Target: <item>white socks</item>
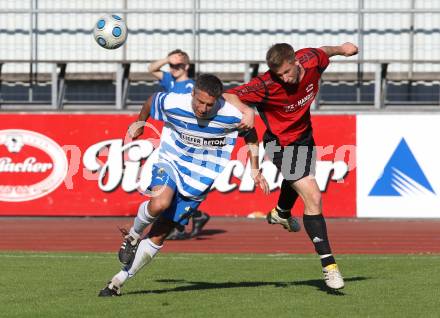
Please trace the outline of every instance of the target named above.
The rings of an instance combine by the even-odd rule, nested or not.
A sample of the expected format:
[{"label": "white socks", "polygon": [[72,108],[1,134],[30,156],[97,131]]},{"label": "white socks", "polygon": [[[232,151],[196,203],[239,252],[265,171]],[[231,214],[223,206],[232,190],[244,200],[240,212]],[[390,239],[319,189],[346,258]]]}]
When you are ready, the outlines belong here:
[{"label": "white socks", "polygon": [[148,207],[149,201],[145,201],[139,206],[137,216],[135,217],[133,227],[131,227],[130,231],[130,235],[136,239],[137,240],[138,240],[140,236],[148,225],[152,223],[157,218],[151,216],[148,211]]},{"label": "white socks", "polygon": [[159,252],[162,247],[153,243],[150,239],[143,239],[140,243],[136,252],[135,257],[133,261],[130,265],[125,267],[118,273],[112,278],[111,285],[116,285],[114,286],[120,287],[124,284],[126,280],[134,276],[142,267],[151,262],[155,255]]}]

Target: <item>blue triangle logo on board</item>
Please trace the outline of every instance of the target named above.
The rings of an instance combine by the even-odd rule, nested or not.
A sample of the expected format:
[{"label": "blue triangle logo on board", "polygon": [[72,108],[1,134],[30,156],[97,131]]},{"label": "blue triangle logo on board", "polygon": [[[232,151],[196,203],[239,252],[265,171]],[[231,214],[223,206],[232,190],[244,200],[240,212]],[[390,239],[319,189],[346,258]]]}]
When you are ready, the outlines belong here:
[{"label": "blue triangle logo on board", "polygon": [[435,194],[433,189],[404,138],[403,137],[383,170],[383,173],[370,191],[369,196],[398,196],[424,194],[431,193]]}]

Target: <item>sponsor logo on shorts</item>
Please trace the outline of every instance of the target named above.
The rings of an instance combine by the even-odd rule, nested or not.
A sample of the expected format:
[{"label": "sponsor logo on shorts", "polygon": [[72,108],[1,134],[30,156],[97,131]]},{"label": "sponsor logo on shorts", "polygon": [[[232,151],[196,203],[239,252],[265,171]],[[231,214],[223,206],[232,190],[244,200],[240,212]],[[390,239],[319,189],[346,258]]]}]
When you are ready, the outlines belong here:
[{"label": "sponsor logo on shorts", "polygon": [[33,200],[46,195],[55,190],[63,181],[67,174],[68,168],[67,158],[63,149],[53,140],[41,134],[32,131],[15,129],[0,130],[0,201],[19,202]]},{"label": "sponsor logo on shorts", "polygon": [[182,133],[180,134],[182,141],[183,139],[186,143],[202,147],[200,146],[221,147],[226,146],[226,137],[212,138],[205,138],[197,136],[190,135],[188,134]]}]

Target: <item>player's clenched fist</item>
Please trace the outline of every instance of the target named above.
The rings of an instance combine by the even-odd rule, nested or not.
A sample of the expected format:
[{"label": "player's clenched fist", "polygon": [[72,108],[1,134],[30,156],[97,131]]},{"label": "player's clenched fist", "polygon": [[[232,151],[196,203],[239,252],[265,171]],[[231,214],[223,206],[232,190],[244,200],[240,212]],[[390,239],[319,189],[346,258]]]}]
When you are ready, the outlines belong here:
[{"label": "player's clenched fist", "polygon": [[344,56],[349,56],[356,55],[358,52],[358,47],[352,43],[348,42],[345,43],[341,45],[341,46],[344,53]]}]

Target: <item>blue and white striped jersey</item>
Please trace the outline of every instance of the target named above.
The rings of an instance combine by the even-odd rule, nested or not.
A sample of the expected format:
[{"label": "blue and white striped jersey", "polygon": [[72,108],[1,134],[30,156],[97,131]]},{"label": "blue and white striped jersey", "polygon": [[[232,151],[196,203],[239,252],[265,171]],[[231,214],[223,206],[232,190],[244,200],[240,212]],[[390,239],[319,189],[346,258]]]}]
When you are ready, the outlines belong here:
[{"label": "blue and white striped jersey", "polygon": [[230,159],[233,148],[236,142],[238,132],[237,127],[243,117],[239,110],[221,98],[216,103],[213,110],[214,117],[207,119],[200,119],[195,116],[191,103],[192,99],[191,93],[186,94],[166,93],[158,93],[153,96],[150,114],[152,118],[166,122],[162,131],[159,149],[159,162],[167,163],[173,168],[179,193],[184,196],[196,200],[203,200],[217,176],[223,171]]}]

